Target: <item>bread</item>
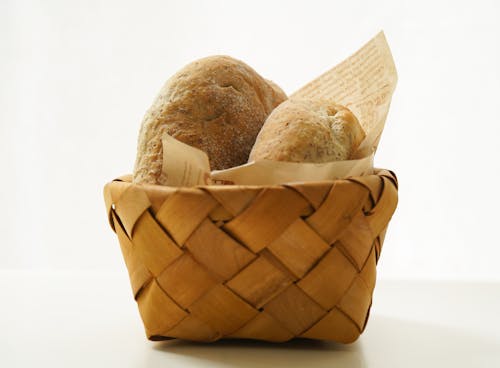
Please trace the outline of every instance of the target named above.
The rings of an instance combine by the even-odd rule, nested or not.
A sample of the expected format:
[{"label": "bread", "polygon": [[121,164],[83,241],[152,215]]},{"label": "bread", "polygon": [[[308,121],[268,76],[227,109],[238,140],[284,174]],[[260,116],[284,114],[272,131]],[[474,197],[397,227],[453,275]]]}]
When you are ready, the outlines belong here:
[{"label": "bread", "polygon": [[287,98],[283,91],[273,83],[269,83],[246,64],[227,56],[214,56],[204,58],[187,65],[166,82],[153,104],[144,117],[139,134],[137,155],[134,172],[134,183],[164,184],[164,180],[161,176],[162,166],[162,136],[166,133],[183,142],[207,152],[212,169],[224,169],[246,163],[256,137],[266,118],[273,109]]},{"label": "bread", "polygon": [[298,100],[292,99],[284,102],[273,111],[266,120],[256,140],[249,157],[249,161],[264,159],[279,161],[302,162],[313,162],[317,163],[350,159],[352,155],[365,137],[365,132],[352,112],[345,107],[326,100]]}]

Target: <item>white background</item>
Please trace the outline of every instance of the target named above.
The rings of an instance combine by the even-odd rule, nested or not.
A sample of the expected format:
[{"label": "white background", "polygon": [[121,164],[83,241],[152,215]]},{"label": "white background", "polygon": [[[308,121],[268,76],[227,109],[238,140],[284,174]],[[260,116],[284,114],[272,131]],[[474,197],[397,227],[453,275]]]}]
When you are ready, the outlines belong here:
[{"label": "white background", "polygon": [[376,166],[395,170],[400,180],[400,202],[390,226],[378,270],[381,278],[453,279],[500,280],[499,191],[500,124],[498,110],[500,91],[500,3],[493,1],[431,1],[381,1],[361,3],[356,1],[284,1],[187,1],[129,2],[8,0],[0,2],[0,166],[2,183],[0,193],[0,268],[31,268],[112,270],[125,273],[117,239],[107,224],[101,188],[109,180],[132,171],[141,117],[166,79],[188,62],[212,54],[227,54],[243,60],[264,76],[275,81],[289,94],[339,62],[383,29],[390,44],[399,74],[399,82],[376,158]]}]

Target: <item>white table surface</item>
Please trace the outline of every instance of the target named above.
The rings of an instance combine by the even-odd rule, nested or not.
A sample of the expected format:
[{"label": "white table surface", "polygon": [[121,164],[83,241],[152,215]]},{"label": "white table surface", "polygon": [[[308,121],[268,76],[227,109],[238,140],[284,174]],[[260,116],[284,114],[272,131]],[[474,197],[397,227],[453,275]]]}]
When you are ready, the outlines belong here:
[{"label": "white table surface", "polygon": [[175,340],[160,342],[151,342],[146,339],[135,302],[132,298],[126,272],[78,271],[38,271],[0,270],[0,367],[253,367],[418,367],[500,367],[500,283],[481,283],[379,280],[375,291],[372,312],[365,332],[357,342],[347,345],[316,341],[298,340],[280,344],[275,344],[247,341],[223,341],[210,344],[201,344]]}]

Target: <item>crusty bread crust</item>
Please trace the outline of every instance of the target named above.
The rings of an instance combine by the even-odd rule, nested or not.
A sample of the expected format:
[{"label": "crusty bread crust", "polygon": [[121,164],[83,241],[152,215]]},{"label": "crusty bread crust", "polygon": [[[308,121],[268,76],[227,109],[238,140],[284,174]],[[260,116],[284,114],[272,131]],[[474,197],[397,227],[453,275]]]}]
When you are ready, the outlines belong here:
[{"label": "crusty bread crust", "polygon": [[365,137],[365,133],[355,116],[345,107],[326,100],[298,100],[290,99],[280,105],[270,114],[257,137],[256,142],[250,154],[249,161],[264,159],[295,162],[313,162],[317,163],[350,159],[352,155]]},{"label": "crusty bread crust", "polygon": [[164,132],[185,143],[203,150],[208,154],[210,163],[212,169],[224,169],[246,163],[256,137],[269,113],[287,97],[282,90],[274,84],[270,84],[244,63],[227,56],[212,56],[193,62],[182,69],[166,82],[153,104],[144,117],[139,134],[137,155],[134,172],[134,183],[164,184],[164,180],[161,176],[163,155],[161,140]]}]

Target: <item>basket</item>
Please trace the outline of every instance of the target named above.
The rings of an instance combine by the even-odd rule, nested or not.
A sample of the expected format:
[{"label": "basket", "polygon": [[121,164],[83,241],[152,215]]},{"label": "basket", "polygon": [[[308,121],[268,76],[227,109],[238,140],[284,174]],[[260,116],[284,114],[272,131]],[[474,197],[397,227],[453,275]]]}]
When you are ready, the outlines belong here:
[{"label": "basket", "polygon": [[148,339],[155,341],[174,338],[208,342],[224,338],[242,338],[281,342],[297,337],[350,343],[357,339],[365,328],[370,310],[376,275],[376,267],[388,223],[397,205],[397,178],[391,171],[376,169],[375,174],[332,181],[294,183],[285,185],[257,186],[222,185],[179,188],[154,185],[136,185],[131,183],[131,176],[125,176],[108,183],[103,190],[110,224],[118,237],[133,291]]}]

